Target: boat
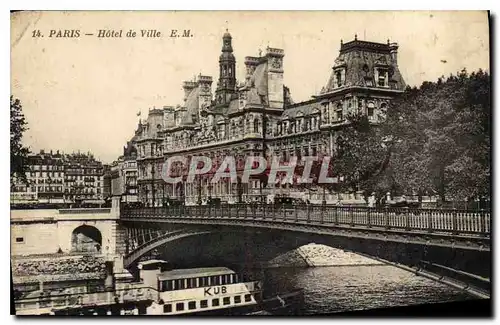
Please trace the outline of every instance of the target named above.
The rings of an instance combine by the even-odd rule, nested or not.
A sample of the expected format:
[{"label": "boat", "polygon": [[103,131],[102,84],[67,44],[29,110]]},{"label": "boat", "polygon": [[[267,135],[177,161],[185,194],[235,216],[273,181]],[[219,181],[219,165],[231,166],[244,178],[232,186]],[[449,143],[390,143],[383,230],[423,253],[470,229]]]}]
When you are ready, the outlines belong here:
[{"label": "boat", "polygon": [[263,287],[261,281],[252,281],[242,277],[234,271],[226,267],[217,267],[182,269],[162,271],[161,265],[166,266],[166,262],[158,260],[145,261],[138,264],[140,280],[147,287],[158,286],[158,300],[152,302],[146,309],[145,314],[150,315],[243,315],[265,310],[273,314],[288,314],[296,312],[303,302],[303,291],[299,290],[275,295],[268,298],[263,298]]},{"label": "boat", "polygon": [[71,304],[63,303],[57,306],[52,302],[58,299],[51,299],[49,310],[42,312],[57,315],[160,315],[164,316],[201,315],[247,315],[264,310],[273,314],[294,314],[302,304],[303,300],[302,290],[298,290],[263,298],[263,291],[262,282],[247,279],[227,267],[212,267],[181,269],[170,269],[168,263],[162,260],[155,259],[138,263],[139,277],[139,282],[115,282],[115,288],[111,291],[81,295],[77,297],[57,297],[63,301],[72,301]]},{"label": "boat", "polygon": [[138,264],[140,281],[147,287],[157,287],[158,293],[157,300],[152,302],[146,309],[145,315],[176,315],[217,314],[224,314],[254,309],[261,300],[262,290],[262,282],[243,280],[235,271],[225,267],[216,267],[181,269],[177,269],[162,271],[159,266],[163,263],[157,260]]}]

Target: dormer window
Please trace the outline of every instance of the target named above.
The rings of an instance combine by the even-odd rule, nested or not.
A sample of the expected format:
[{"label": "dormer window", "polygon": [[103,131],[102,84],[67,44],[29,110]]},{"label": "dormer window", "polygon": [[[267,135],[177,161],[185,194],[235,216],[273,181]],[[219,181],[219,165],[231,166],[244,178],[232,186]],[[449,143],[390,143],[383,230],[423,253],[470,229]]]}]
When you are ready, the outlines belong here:
[{"label": "dormer window", "polygon": [[389,70],[385,69],[378,68],[376,71],[376,82],[378,87],[387,87],[388,85],[388,71]]},{"label": "dormer window", "polygon": [[385,86],[385,76],[383,74],[379,74],[378,82],[378,86],[382,86],[381,87]]},{"label": "dormer window", "polygon": [[345,81],[346,75],[345,67],[337,67],[339,68],[335,68],[334,73],[334,85],[333,85],[335,88],[342,87],[345,85]]}]

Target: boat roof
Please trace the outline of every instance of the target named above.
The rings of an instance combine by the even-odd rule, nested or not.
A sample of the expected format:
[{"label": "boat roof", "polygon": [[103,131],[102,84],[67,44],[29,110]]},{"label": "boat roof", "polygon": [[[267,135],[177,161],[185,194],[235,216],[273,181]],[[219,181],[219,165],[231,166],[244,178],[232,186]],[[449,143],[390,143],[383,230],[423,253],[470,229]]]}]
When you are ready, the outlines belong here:
[{"label": "boat roof", "polygon": [[158,275],[158,281],[168,280],[179,279],[184,279],[198,277],[219,275],[228,274],[234,274],[234,271],[226,267],[207,267],[203,268],[181,269],[177,269],[163,272]]}]

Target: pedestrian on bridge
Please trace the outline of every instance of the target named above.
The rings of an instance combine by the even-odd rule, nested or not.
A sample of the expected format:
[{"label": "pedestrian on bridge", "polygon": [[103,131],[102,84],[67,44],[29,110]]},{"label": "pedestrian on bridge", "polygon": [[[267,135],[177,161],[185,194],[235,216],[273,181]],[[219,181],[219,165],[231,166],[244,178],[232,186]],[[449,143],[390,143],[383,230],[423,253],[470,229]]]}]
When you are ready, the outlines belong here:
[{"label": "pedestrian on bridge", "polygon": [[375,192],[374,193],[373,191],[368,199],[368,207],[373,208],[374,208],[376,203],[376,199]]}]

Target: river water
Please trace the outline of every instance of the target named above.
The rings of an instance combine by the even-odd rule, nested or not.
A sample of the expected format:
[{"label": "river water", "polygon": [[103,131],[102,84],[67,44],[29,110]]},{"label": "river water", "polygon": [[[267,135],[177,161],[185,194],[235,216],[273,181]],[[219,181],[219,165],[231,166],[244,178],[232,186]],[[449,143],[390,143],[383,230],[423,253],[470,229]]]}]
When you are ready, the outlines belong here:
[{"label": "river water", "polygon": [[307,315],[391,307],[457,301],[475,298],[471,296],[453,288],[389,265],[374,265],[372,266],[349,266],[306,268],[280,268],[261,270],[252,270],[252,275],[257,276],[264,281],[264,291],[269,292],[284,292],[294,289],[302,288],[304,292],[304,304],[302,313]]}]

